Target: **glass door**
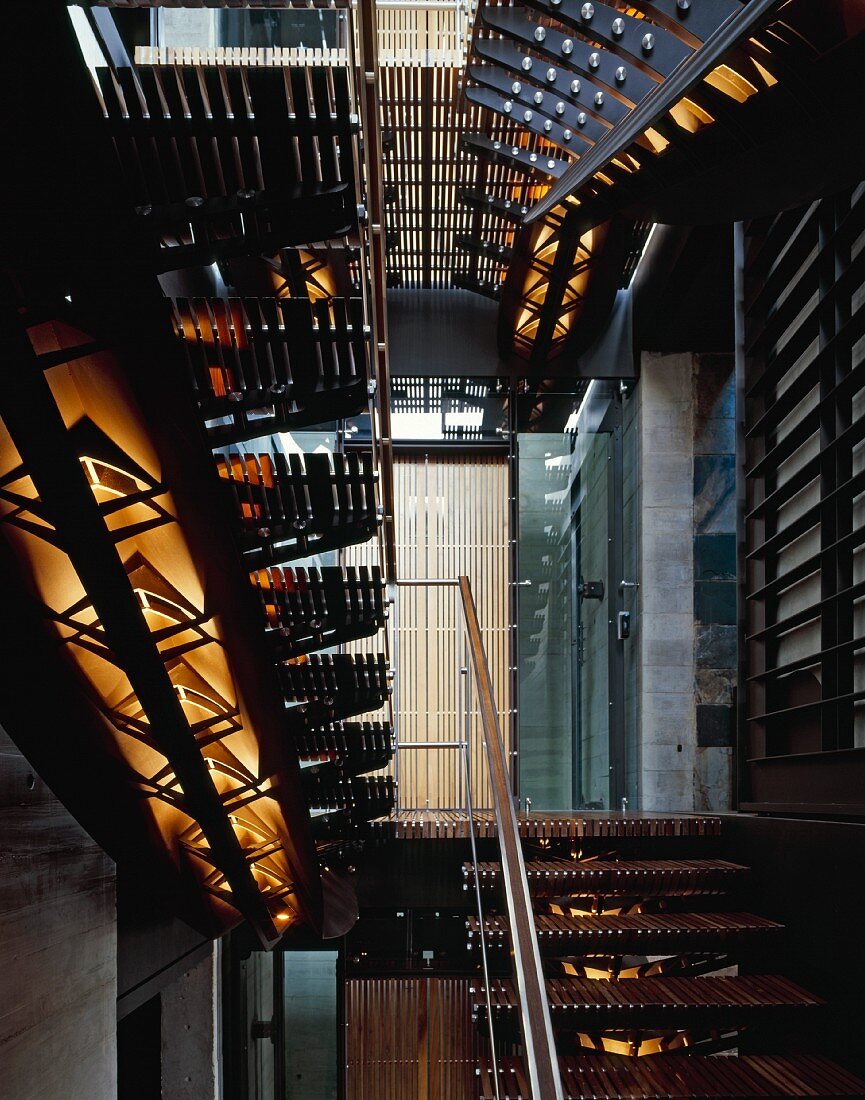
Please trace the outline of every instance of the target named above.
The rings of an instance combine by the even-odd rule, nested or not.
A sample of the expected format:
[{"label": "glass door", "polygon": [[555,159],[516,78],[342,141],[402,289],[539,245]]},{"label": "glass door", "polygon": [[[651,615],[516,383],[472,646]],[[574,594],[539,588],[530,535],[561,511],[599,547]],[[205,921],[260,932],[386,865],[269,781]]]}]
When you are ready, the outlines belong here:
[{"label": "glass door", "polygon": [[517,482],[517,714],[520,796],[533,810],[619,809],[625,781],[624,649],[631,621],[623,612],[623,536],[621,400],[613,384],[597,381],[583,385],[577,394],[527,394],[517,397],[515,478]]}]

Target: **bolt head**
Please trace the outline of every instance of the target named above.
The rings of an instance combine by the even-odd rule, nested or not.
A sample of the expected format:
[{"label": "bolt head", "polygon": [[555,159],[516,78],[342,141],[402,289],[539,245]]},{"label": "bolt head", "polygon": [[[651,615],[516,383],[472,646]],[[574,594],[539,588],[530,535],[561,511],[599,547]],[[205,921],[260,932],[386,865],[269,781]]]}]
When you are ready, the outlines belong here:
[{"label": "bolt head", "polygon": [[618,66],[615,72],[615,78],[618,83],[624,83],[626,79],[627,75],[627,69],[623,66]]},{"label": "bolt head", "polygon": [[573,40],[567,38],[562,42],[561,49],[563,54],[568,55],[572,54],[574,46]]},{"label": "bolt head", "polygon": [[546,28],[542,26],[537,26],[534,32],[534,37],[535,41],[539,42],[543,42],[546,37]]},{"label": "bolt head", "polygon": [[543,102],[543,93],[540,91],[535,91],[533,98],[534,102],[538,105],[541,105]]},{"label": "bolt head", "polygon": [[611,29],[614,36],[619,37],[625,32],[625,23],[623,19],[618,17],[613,20]]},{"label": "bolt head", "polygon": [[561,115],[564,113],[565,105],[562,101],[558,101],[555,106],[555,110],[556,114]]},{"label": "bolt head", "polygon": [[579,94],[581,87],[580,81],[577,79],[573,79],[570,85],[570,90],[573,95]]},{"label": "bolt head", "polygon": [[594,8],[592,3],[584,3],[581,8],[581,15],[584,20],[588,21],[592,19],[594,15]]},{"label": "bolt head", "polygon": [[597,69],[600,64],[600,56],[598,52],[592,52],[589,56],[588,61],[589,67],[593,69]]},{"label": "bolt head", "polygon": [[680,12],[683,13],[687,12],[691,7],[690,0],[677,0],[677,7]]},{"label": "bolt head", "polygon": [[595,92],[594,101],[597,106],[602,106],[604,101],[604,95],[602,91]]},{"label": "bolt head", "polygon": [[493,144],[494,151],[495,150],[499,150],[501,147],[501,142],[496,140]]},{"label": "bolt head", "polygon": [[514,81],[511,87],[511,90],[514,95],[518,95],[522,89],[522,84],[518,81]]},{"label": "bolt head", "polygon": [[503,104],[503,109],[505,113],[511,113],[513,106],[512,101],[506,100]]},{"label": "bolt head", "polygon": [[533,112],[530,110],[526,110],[523,115],[524,121],[528,123],[532,121],[533,117]]},{"label": "bolt head", "polygon": [[534,163],[537,161],[538,157],[536,153],[531,153],[529,157],[530,162]]},{"label": "bolt head", "polygon": [[557,71],[554,67],[550,67],[546,73],[546,78],[549,83],[554,83],[556,79],[557,75]]},{"label": "bolt head", "polygon": [[655,43],[655,36],[651,33],[647,33],[643,36],[641,44],[644,51],[649,52],[653,50]]},{"label": "bolt head", "polygon": [[522,59],[521,64],[522,69],[527,72],[531,70],[533,65],[533,58],[527,56]]},{"label": "bolt head", "polygon": [[585,125],[587,120],[587,116],[585,112],[580,112],[577,117],[578,125],[583,126]]},{"label": "bolt head", "polygon": [[572,131],[569,129],[564,129],[562,137],[565,142],[569,142],[572,138]]},{"label": "bolt head", "polygon": [[545,132],[551,131],[552,127],[552,121],[548,119],[544,121],[543,128]]},{"label": "bolt head", "polygon": [[555,169],[556,165],[556,164],[555,160],[551,159],[549,159],[547,163],[547,167],[551,170]]}]

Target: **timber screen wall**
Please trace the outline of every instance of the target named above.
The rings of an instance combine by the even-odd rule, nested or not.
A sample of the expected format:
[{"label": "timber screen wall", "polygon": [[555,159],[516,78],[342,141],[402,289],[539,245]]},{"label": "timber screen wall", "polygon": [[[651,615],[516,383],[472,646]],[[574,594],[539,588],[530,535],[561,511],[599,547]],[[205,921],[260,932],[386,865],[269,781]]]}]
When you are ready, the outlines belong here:
[{"label": "timber screen wall", "polygon": [[[462,574],[470,577],[491,673],[505,749],[510,752],[510,545],[509,475],[507,455],[431,452],[396,455],[394,469],[399,575],[404,578],[454,578]],[[469,739],[471,748],[472,801],[477,808],[491,806],[476,697],[459,668],[469,664],[463,642],[463,613],[457,588],[440,586],[398,588],[395,709],[399,743]],[[465,784],[460,754],[453,750],[401,749],[398,755],[398,805],[403,808],[464,808]],[[361,564],[370,547],[357,547],[346,552],[346,564]],[[473,713],[466,722],[467,705]]]},{"label": "timber screen wall", "polygon": [[865,223],[865,184],[834,197],[748,225],[742,244],[744,272],[739,351],[745,410],[744,531],[745,673],[741,749],[742,808],[835,815],[865,813],[865,533]]}]

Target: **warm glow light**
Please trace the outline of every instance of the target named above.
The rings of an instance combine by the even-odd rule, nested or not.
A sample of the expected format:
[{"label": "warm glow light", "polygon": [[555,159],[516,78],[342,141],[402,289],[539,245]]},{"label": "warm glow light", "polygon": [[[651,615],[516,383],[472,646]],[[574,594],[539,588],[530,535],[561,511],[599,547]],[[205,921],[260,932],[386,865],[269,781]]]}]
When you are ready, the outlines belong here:
[{"label": "warm glow light", "polygon": [[757,88],[731,67],[725,64],[720,64],[705,77],[705,82],[741,104],[757,92]]}]

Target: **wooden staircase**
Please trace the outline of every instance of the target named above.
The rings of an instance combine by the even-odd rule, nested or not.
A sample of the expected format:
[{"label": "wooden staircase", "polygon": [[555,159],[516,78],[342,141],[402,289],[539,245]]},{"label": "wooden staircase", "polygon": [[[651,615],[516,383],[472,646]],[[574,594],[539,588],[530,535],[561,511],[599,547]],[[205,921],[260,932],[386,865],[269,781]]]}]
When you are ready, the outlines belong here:
[{"label": "wooden staircase", "polygon": [[[520,820],[528,880],[565,1097],[646,1098],[804,1096],[865,1096],[865,1082],[824,1058],[801,1053],[801,1036],[818,1025],[825,1001],[780,974],[738,972],[738,963],[752,960],[755,947],[784,933],[780,923],[746,911],[740,894],[747,884],[748,867],[719,858],[718,831],[703,818],[609,815],[604,819]],[[498,1057],[481,1060],[478,1093],[482,1100],[530,1098],[527,1070],[519,1055],[519,1000],[515,978],[490,978],[488,990],[479,976],[471,985],[472,1012],[481,1034],[488,1035],[491,1011]],[[510,947],[510,931],[501,901],[503,886],[499,864],[480,861],[476,872],[484,904],[483,932],[491,964],[498,969]],[[476,951],[481,931],[477,916],[466,922],[470,948]],[[463,864],[464,889],[475,892],[475,867]],[[778,1034],[785,1036],[784,1050],[774,1049]]]}]

